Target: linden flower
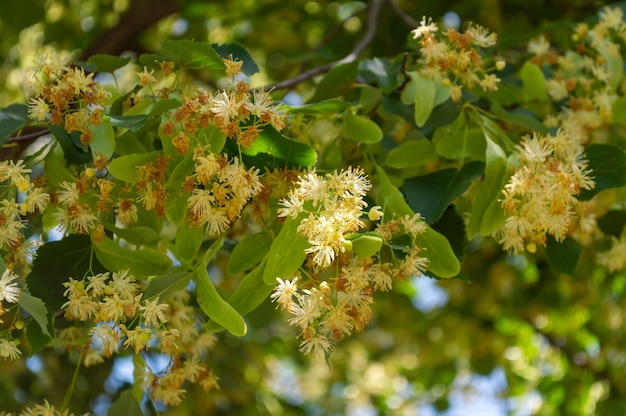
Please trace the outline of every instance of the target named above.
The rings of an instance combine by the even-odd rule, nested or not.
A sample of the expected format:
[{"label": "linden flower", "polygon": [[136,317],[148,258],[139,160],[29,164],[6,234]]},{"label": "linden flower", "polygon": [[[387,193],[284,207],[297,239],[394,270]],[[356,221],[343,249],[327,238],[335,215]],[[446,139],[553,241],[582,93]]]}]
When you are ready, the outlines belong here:
[{"label": "linden flower", "polygon": [[48,104],[41,98],[36,98],[32,97],[28,104],[28,115],[32,120],[37,121],[44,121],[50,113],[50,108]]},{"label": "linden flower", "polygon": [[[368,205],[363,199],[371,185],[362,169],[349,167],[349,169],[329,173],[322,177],[313,172],[300,177],[297,183],[298,187],[289,192],[286,198],[278,203],[283,206],[277,211],[280,217],[290,216],[295,219],[301,212],[309,213],[308,217],[303,219],[298,227],[298,233],[307,238],[311,246],[306,251],[311,254],[313,261],[322,268],[326,268],[330,266],[338,254],[345,251],[344,242],[344,235],[355,232],[364,225],[360,219],[363,209]],[[305,209],[307,201],[314,208],[310,210]]]},{"label": "linden flower", "polygon": [[438,25],[432,21],[432,18],[428,18],[426,21],[426,16],[423,16],[422,20],[420,21],[420,25],[415,29],[411,31],[414,39],[418,39],[427,33],[433,33],[438,31]]},{"label": "linden flower", "polygon": [[13,274],[11,270],[6,269],[0,278],[0,302],[4,300],[10,303],[16,303],[19,298],[20,289],[15,281],[18,277],[17,275]]},{"label": "linden flower", "polygon": [[2,338],[0,341],[0,357],[7,358],[11,360],[17,359],[21,353],[21,352],[14,341],[10,341],[6,339]]},{"label": "linden flower", "polygon": [[272,301],[277,301],[277,309],[279,306],[288,310],[290,309],[293,303],[293,298],[297,293],[297,285],[298,277],[294,277],[291,281],[287,280],[283,280],[277,276],[276,280],[280,283],[275,287],[274,291],[270,297]]},{"label": "linden flower", "polygon": [[533,54],[537,57],[542,57],[547,55],[550,49],[550,44],[543,35],[539,37],[530,41],[527,48],[529,53]]},{"label": "linden flower", "polygon": [[168,304],[159,304],[159,297],[154,300],[146,300],[144,306],[139,307],[139,309],[142,313],[144,320],[144,325],[146,326],[159,327],[163,323],[168,321],[164,313],[164,311],[170,308]]}]

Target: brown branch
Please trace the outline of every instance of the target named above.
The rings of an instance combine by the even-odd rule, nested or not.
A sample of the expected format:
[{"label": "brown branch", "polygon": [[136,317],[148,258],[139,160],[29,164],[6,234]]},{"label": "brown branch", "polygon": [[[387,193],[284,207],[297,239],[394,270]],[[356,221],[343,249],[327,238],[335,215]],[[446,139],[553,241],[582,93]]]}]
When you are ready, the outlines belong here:
[{"label": "brown branch", "polygon": [[375,35],[381,7],[386,0],[373,0],[369,7],[366,32],[363,38],[358,42],[350,53],[345,57],[339,60],[325,64],[301,73],[295,77],[266,86],[261,88],[266,90],[281,89],[289,89],[320,74],[326,73],[335,66],[355,61],[372,41]]},{"label": "brown branch", "polygon": [[179,11],[176,0],[136,0],[131,3],[129,8],[121,17],[118,24],[101,34],[99,38],[92,43],[82,54],[81,59],[86,60],[91,56],[97,54],[102,54],[119,55],[124,52],[132,49],[132,41],[136,39],[142,32],[163,18]]},{"label": "brown branch", "polygon": [[419,22],[414,19],[400,8],[394,0],[387,0],[388,3],[391,8],[400,18],[408,27],[415,28],[419,26]]}]

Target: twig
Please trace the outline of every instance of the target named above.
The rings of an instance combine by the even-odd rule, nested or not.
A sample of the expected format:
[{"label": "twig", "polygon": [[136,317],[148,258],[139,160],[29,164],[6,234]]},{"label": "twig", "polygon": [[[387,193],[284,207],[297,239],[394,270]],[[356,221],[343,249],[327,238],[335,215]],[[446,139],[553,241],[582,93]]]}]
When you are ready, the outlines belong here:
[{"label": "twig", "polygon": [[400,18],[406,25],[412,28],[416,28],[419,24],[419,22],[414,19],[409,15],[402,10],[396,3],[394,0],[387,0],[391,8]]},{"label": "twig", "polygon": [[372,41],[376,32],[378,16],[382,5],[386,0],[373,0],[369,7],[367,23],[367,29],[365,34],[361,41],[356,44],[350,54],[339,60],[319,66],[310,70],[301,73],[293,78],[278,82],[274,84],[268,85],[262,88],[266,90],[279,89],[289,89],[300,83],[308,80],[317,75],[327,72],[335,66],[352,62],[357,59],[359,55],[363,52]]},{"label": "twig", "polygon": [[42,128],[42,129],[29,133],[15,136],[8,138],[7,142],[9,143],[25,141],[43,136],[50,133],[50,130],[46,128]]}]

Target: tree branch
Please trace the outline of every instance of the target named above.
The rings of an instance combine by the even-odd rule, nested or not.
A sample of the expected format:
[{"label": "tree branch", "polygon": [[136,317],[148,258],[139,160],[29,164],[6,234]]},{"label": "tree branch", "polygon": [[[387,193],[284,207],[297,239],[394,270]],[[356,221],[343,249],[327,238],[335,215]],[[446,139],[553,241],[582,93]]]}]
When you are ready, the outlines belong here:
[{"label": "tree branch", "polygon": [[338,65],[352,62],[358,58],[372,41],[376,32],[379,14],[383,3],[389,0],[373,0],[369,7],[366,32],[363,38],[354,47],[350,54],[339,60],[316,67],[301,73],[293,78],[278,82],[274,84],[268,85],[262,88],[266,90],[279,89],[289,89],[300,83],[308,80],[317,75],[325,73],[334,67]]},{"label": "tree branch", "polygon": [[400,8],[394,0],[387,0],[391,8],[400,18],[408,27],[415,28],[419,25],[419,22],[414,19]]},{"label": "tree branch", "polygon": [[144,30],[156,23],[163,18],[179,11],[176,1],[170,0],[134,0],[129,8],[121,17],[117,25],[107,30],[82,53],[81,59],[85,60],[91,56],[97,54],[102,54],[119,55],[123,52],[131,49],[131,42],[137,38]]}]

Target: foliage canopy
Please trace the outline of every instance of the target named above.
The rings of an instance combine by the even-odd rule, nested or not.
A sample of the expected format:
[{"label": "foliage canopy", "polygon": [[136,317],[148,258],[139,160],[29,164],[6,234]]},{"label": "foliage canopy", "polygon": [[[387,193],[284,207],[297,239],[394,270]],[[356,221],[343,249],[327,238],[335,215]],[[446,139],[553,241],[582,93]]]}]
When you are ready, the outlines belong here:
[{"label": "foliage canopy", "polygon": [[626,413],[624,316],[626,279],[626,153],[625,4],[596,9],[586,2],[525,2],[413,2],[374,0],[370,2],[130,1],[26,0],[0,6],[0,75],[8,81],[0,91],[0,360],[0,410],[12,414],[116,414],[188,414],[201,412],[239,414],[412,414],[480,405],[503,414],[622,414]]}]

